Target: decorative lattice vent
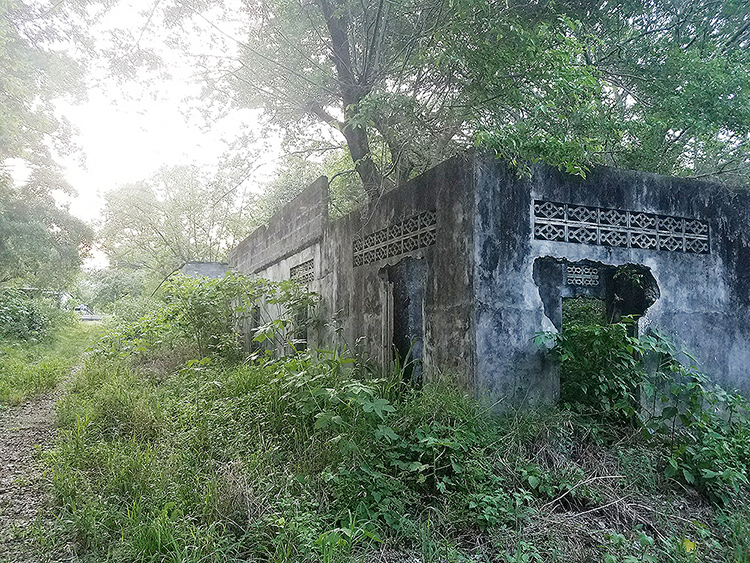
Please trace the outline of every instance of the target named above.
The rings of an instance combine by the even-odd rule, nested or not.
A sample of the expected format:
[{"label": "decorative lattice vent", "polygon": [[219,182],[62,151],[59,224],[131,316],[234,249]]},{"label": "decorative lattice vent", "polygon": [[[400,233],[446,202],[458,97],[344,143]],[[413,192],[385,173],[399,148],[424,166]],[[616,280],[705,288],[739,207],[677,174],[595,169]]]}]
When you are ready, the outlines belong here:
[{"label": "decorative lattice vent", "polygon": [[400,222],[353,241],[353,253],[354,267],[359,266],[396,256],[435,244],[436,236],[436,215],[434,211],[428,211],[410,217]]},{"label": "decorative lattice vent", "polygon": [[290,268],[290,279],[302,284],[306,284],[312,282],[314,279],[314,260],[310,258],[310,260],[303,262],[296,266]]},{"label": "decorative lattice vent", "polygon": [[567,268],[567,285],[590,286],[599,286],[599,269],[595,267],[585,266],[575,266],[569,265]]},{"label": "decorative lattice vent", "polygon": [[573,205],[536,200],[534,204],[534,238],[543,240],[631,248],[659,250],[703,254],[709,253],[709,227],[706,221],[640,212],[624,211],[613,209]]}]

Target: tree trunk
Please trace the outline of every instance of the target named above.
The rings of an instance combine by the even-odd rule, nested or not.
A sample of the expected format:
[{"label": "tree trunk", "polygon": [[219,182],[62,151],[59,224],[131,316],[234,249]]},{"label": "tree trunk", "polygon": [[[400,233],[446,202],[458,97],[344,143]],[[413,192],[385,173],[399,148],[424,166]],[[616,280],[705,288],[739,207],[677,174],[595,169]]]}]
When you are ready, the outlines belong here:
[{"label": "tree trunk", "polygon": [[344,109],[344,122],[340,129],[345,138],[352,159],[371,204],[383,191],[383,176],[372,158],[366,126],[351,126],[351,119],[356,113],[358,105],[370,90],[370,84],[360,84],[352,64],[348,34],[349,28],[349,21],[346,9],[341,0],[320,0],[321,7],[331,39],[332,58],[334,63]]}]

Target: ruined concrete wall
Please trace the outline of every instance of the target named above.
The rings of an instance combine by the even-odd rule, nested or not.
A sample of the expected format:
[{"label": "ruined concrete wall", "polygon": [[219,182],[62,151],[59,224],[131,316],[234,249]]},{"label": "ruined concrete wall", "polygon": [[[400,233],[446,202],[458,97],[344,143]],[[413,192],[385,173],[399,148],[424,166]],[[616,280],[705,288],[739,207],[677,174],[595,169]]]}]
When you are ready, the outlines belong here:
[{"label": "ruined concrete wall", "polygon": [[[531,342],[536,331],[555,329],[549,303],[571,293],[571,284],[595,283],[588,272],[626,264],[646,265],[658,286],[659,296],[640,321],[641,332],[651,327],[665,333],[696,356],[703,370],[725,386],[750,393],[750,381],[747,368],[750,363],[750,198],[711,184],[621,170],[603,168],[592,171],[585,180],[542,166],[536,167],[531,178],[520,179],[495,160],[476,159],[475,279],[477,342],[477,386],[521,404],[554,399],[558,391],[556,375]],[[561,266],[560,279],[545,279],[533,266],[542,257],[556,259]],[[577,264],[586,266],[588,270],[569,270]],[[556,287],[561,295],[552,298]]]},{"label": "ruined concrete wall", "polygon": [[[559,393],[559,378],[550,358],[532,343],[535,333],[560,329],[562,299],[580,294],[604,299],[610,311],[646,310],[639,323],[641,332],[653,327],[665,333],[696,356],[702,369],[725,386],[750,392],[750,198],[711,184],[606,168],[593,170],[585,180],[539,165],[528,178],[519,178],[499,161],[484,155],[453,158],[396,190],[383,195],[376,205],[329,223],[327,216],[327,185],[322,178],[274,217],[267,228],[259,229],[229,255],[235,270],[280,281],[301,275],[310,288],[321,294],[323,323],[316,344],[350,345],[379,363],[391,358],[396,324],[421,334],[426,376],[435,368],[450,370],[463,386],[501,405],[531,405],[555,401]],[[634,264],[638,273],[654,284],[628,297],[616,278],[619,266]]]},{"label": "ruined concrete wall", "polygon": [[411,260],[424,261],[425,267],[414,268],[421,278],[407,280],[409,284],[417,283],[421,304],[409,303],[410,322],[420,322],[417,332],[421,334],[425,375],[429,376],[436,368],[449,371],[466,389],[473,389],[474,337],[472,307],[472,262],[473,204],[471,169],[468,158],[455,158],[395,190],[384,194],[373,208],[358,211],[329,224],[324,204],[328,193],[322,178],[272,218],[268,226],[257,230],[230,253],[230,262],[236,271],[275,280],[290,279],[301,265],[313,262],[308,287],[321,295],[321,316],[323,323],[311,344],[345,346],[355,349],[378,363],[390,360],[393,350],[392,334],[394,287],[388,275]]},{"label": "ruined concrete wall", "polygon": [[[229,253],[229,265],[234,271],[275,281],[282,281],[294,278],[307,285],[310,290],[319,292],[321,242],[328,218],[328,178],[321,177],[285,206],[271,218],[268,225],[258,228]],[[310,347],[320,344],[317,331],[309,331],[307,337]],[[250,323],[243,327],[248,348],[251,346],[251,334],[253,327]],[[270,304],[265,307],[270,316],[275,316],[277,307]]]},{"label": "ruined concrete wall", "polygon": [[[321,239],[319,238],[311,244],[304,244],[291,255],[283,254],[278,260],[263,268],[252,273],[257,277],[275,281],[281,281],[295,279],[299,282],[305,284],[310,291],[321,293],[320,280],[320,265]],[[320,340],[318,328],[306,331],[307,346],[313,348],[328,344]],[[266,304],[264,309],[272,318],[280,316],[278,305]]]},{"label": "ruined concrete wall", "polygon": [[272,217],[268,224],[257,229],[229,253],[229,263],[235,270],[248,274],[254,274],[283,259],[291,256],[306,247],[320,241],[328,219],[328,179],[322,176]]},{"label": "ruined concrete wall", "polygon": [[530,207],[532,201],[530,180],[520,179],[495,159],[477,157],[474,166],[475,183],[474,246],[474,309],[476,332],[476,381],[478,392],[486,394],[489,401],[502,401],[499,407],[515,405],[533,405],[555,401],[559,394],[559,379],[550,358],[534,345],[533,336],[537,332],[554,328],[544,314],[543,304],[533,280],[533,260]]},{"label": "ruined concrete wall", "polygon": [[[466,389],[473,389],[474,338],[471,293],[472,279],[473,193],[470,188],[472,180],[468,158],[453,158],[396,190],[384,194],[373,210],[354,213],[330,225],[324,243],[320,289],[331,315],[340,320],[344,337],[350,345],[355,342],[375,360],[381,361],[392,353],[389,331],[388,299],[393,297],[388,275],[407,260],[424,260],[427,266],[424,280],[423,329],[425,374],[429,376],[433,368],[449,371]],[[414,248],[398,247],[401,242],[408,243],[410,234]]]}]

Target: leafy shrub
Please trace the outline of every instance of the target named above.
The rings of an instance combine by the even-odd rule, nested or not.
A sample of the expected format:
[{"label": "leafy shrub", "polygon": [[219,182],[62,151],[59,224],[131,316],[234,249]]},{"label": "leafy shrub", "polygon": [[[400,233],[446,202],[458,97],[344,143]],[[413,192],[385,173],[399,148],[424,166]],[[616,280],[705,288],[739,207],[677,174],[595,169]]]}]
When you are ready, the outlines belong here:
[{"label": "leafy shrub", "polygon": [[[681,356],[692,359],[689,355],[676,349],[669,339],[655,332],[641,338],[629,337],[625,323],[603,326],[573,326],[556,335],[539,335],[538,342],[554,340],[553,352],[561,364],[561,399],[570,408],[588,414],[638,425],[647,437],[665,447],[663,459],[665,477],[678,479],[703,491],[716,501],[725,503],[742,496],[750,483],[750,403],[737,393],[728,393],[713,383],[693,366],[686,367],[680,360]],[[646,370],[647,363],[652,366],[651,373]]]},{"label": "leafy shrub", "polygon": [[249,339],[279,349],[294,341],[295,335],[314,322],[313,313],[318,297],[293,281],[273,282],[262,279],[251,279],[240,275],[228,274],[220,279],[197,279],[184,276],[175,276],[168,281],[162,296],[163,306],[150,308],[147,314],[133,322],[121,323],[109,331],[101,341],[98,351],[106,355],[128,356],[132,354],[144,354],[166,348],[172,348],[181,342],[190,341],[196,348],[196,355],[200,358],[208,356],[234,362],[243,358],[243,347],[247,340],[242,333],[250,331]]},{"label": "leafy shrub", "polygon": [[[586,346],[574,342],[576,359],[606,387],[587,387],[588,403],[567,409],[493,416],[488,406],[438,378],[417,389],[405,384],[399,371],[382,374],[335,350],[300,350],[293,345],[300,316],[314,306],[315,298],[296,285],[228,278],[209,282],[175,280],[160,311],[106,336],[111,342],[80,371],[58,410],[63,437],[48,458],[55,491],[64,513],[60,517],[89,557],[123,561],[346,561],[368,559],[361,551],[381,546],[408,550],[399,561],[417,552],[424,560],[575,560],[553,545],[547,549],[534,539],[534,516],[567,518],[559,509],[621,524],[623,514],[617,512],[622,490],[613,494],[603,483],[618,482],[616,454],[605,468],[587,452],[592,443],[617,442],[626,434],[641,448],[644,440],[626,424],[639,423],[655,453],[643,456],[633,447],[621,459],[668,468],[672,459],[679,469],[671,477],[689,482],[683,468],[696,477],[693,485],[716,497],[740,498],[742,481],[732,472],[716,476],[701,470],[727,441],[702,428],[697,405],[706,405],[712,396],[690,397],[691,392],[703,392],[692,371],[679,372],[679,393],[665,401],[663,379],[680,371],[675,354],[660,338],[632,340],[621,326],[597,335],[598,356],[586,358]],[[666,536],[658,546],[641,529],[621,534],[595,526],[592,553],[619,562],[641,557],[679,561],[692,540]],[[166,350],[170,342],[199,342],[206,354],[157,379],[127,359]],[[246,357],[237,354],[242,320],[254,321],[253,338],[269,348]],[[742,406],[727,395],[723,412],[727,439],[741,441],[744,435],[737,432]],[[593,359],[622,361],[621,385],[611,385]],[[656,373],[647,372],[633,354],[659,354]],[[468,537],[494,546],[488,556],[464,548]],[[722,460],[741,475],[744,449],[739,446],[735,457]],[[738,536],[747,528],[744,521],[730,521],[725,526]],[[649,475],[637,484],[645,489],[666,483]],[[629,415],[601,413],[621,403],[630,407]],[[673,424],[675,416],[692,416],[693,425]],[[649,382],[659,405],[644,400]],[[606,346],[621,346],[614,356]]]},{"label": "leafy shrub", "polygon": [[20,290],[10,289],[1,289],[0,294],[0,338],[15,340],[38,340],[48,336],[51,323],[49,316],[44,313],[43,309],[38,302],[25,296]]},{"label": "leafy shrub", "polygon": [[141,296],[126,296],[118,299],[110,304],[109,308],[113,314],[114,320],[118,325],[122,325],[136,322],[139,319],[159,311],[165,305],[162,301],[153,297]]},{"label": "leafy shrub", "polygon": [[578,411],[614,419],[624,422],[632,418],[637,406],[637,389],[644,377],[637,354],[638,340],[628,336],[626,324],[621,323],[606,325],[572,325],[562,332],[551,337],[555,344],[552,350],[561,367],[561,402]]}]

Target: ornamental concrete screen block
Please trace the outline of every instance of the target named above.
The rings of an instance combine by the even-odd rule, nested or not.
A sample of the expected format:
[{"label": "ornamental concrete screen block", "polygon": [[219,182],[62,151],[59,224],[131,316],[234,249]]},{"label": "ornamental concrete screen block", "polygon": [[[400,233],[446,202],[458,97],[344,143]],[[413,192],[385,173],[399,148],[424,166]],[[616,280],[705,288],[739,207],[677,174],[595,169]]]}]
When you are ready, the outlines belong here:
[{"label": "ornamental concrete screen block", "polygon": [[[501,409],[505,405],[533,405],[557,400],[560,381],[548,355],[532,343],[536,332],[562,328],[562,300],[574,297],[602,299],[610,321],[631,313],[640,316],[638,330],[659,329],[695,355],[704,371],[725,386],[750,394],[750,380],[746,366],[750,364],[750,197],[711,184],[607,168],[593,170],[585,180],[539,165],[524,179],[495,158],[472,154],[453,158],[385,195],[371,209],[329,221],[327,182],[322,177],[230,253],[230,262],[235,270],[272,279],[296,279],[321,294],[324,315],[331,321],[317,331],[318,344],[346,344],[384,364],[398,357],[411,379],[431,378],[439,370]],[[639,278],[639,284],[626,284],[624,272]]]}]

